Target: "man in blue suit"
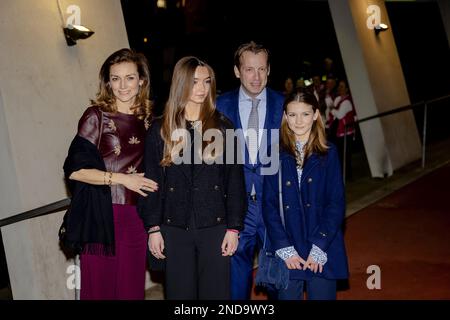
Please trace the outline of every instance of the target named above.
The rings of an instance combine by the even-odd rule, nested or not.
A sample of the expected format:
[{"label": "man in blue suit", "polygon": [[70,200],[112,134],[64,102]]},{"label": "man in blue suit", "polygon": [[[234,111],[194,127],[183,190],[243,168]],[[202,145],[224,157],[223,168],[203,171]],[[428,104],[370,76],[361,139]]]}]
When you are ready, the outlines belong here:
[{"label": "man in blue suit", "polygon": [[271,130],[280,128],[282,116],[282,106],[284,99],[283,95],[266,87],[270,69],[268,50],[253,41],[240,46],[235,53],[234,60],[234,73],[241,83],[240,88],[223,94],[217,98],[217,109],[230,119],[237,130],[241,129],[242,134],[237,136],[241,138],[242,154],[244,161],[244,170],[248,200],[248,208],[244,223],[244,230],[240,233],[239,246],[231,260],[231,299],[240,300],[250,299],[253,276],[253,262],[256,249],[261,247],[265,236],[265,228],[262,216],[262,194],[263,176],[261,172],[263,159],[271,145]]}]

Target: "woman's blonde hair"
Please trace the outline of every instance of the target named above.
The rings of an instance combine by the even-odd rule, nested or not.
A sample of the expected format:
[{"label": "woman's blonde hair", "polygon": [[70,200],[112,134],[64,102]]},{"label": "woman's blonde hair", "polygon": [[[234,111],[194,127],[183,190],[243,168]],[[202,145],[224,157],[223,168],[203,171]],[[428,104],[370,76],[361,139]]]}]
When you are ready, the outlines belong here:
[{"label": "woman's blonde hair", "polygon": [[[301,102],[310,105],[312,108],[314,113],[319,109],[319,105],[315,95],[308,92],[303,92],[301,93],[296,93],[287,97],[283,106],[284,114],[281,125],[280,134],[280,146],[282,150],[287,152],[292,155],[298,160],[298,152],[296,152],[296,141],[294,132],[289,127],[286,119],[287,115],[287,106],[293,102]],[[325,154],[328,149],[324,125],[320,113],[317,118],[313,123],[309,137],[304,149],[304,162],[299,161],[303,166],[305,162],[312,153]]]},{"label": "woman's blonde hair", "polygon": [[135,99],[134,104],[131,109],[139,119],[148,119],[151,117],[152,109],[152,104],[149,98],[150,94],[150,75],[147,58],[144,55],[127,48],[123,48],[113,53],[106,59],[101,68],[99,74],[99,88],[95,100],[91,100],[91,104],[99,107],[102,111],[115,113],[117,110],[116,99],[110,85],[110,72],[111,66],[125,62],[130,62],[136,65],[139,77],[143,82]]},{"label": "woman's blonde hair", "polygon": [[[219,120],[217,115],[215,106],[216,100],[216,81],[214,71],[209,65],[197,58],[192,56],[188,56],[180,59],[176,64],[173,73],[169,96],[168,100],[165,106],[161,129],[161,135],[164,142],[164,150],[161,165],[166,166],[170,166],[173,162],[173,154],[175,147],[179,147],[179,143],[183,143],[182,148],[187,148],[186,139],[181,138],[176,141],[172,141],[172,133],[179,129],[186,129],[185,108],[191,96],[194,84],[194,77],[197,67],[205,67],[208,71],[210,79],[210,89],[206,98],[201,107],[199,120],[201,120],[203,133],[209,129],[219,129]],[[202,142],[202,152],[207,145],[212,142]],[[221,150],[215,150],[214,157],[218,156]]]}]

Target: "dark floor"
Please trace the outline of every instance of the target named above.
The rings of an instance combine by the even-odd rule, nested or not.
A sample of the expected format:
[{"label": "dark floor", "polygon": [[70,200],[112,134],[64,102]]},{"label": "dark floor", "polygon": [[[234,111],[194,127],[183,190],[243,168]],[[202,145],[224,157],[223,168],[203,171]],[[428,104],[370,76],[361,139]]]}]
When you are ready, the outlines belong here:
[{"label": "dark floor", "polygon": [[[450,193],[450,163],[402,188],[351,216],[346,222],[346,233],[345,237],[351,275],[350,279],[350,289],[338,293],[338,299],[426,300],[431,299],[450,299],[450,232],[450,210],[446,200]],[[366,271],[369,266],[376,266],[380,268],[380,288],[369,290],[366,283],[373,270]],[[368,283],[375,284],[374,279],[370,279]]]}]

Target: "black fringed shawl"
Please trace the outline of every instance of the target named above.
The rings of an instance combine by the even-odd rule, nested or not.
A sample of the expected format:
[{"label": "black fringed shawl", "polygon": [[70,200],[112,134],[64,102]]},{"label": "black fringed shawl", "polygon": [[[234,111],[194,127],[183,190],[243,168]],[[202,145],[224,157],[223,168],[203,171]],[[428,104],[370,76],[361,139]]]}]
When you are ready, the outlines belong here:
[{"label": "black fringed shawl", "polygon": [[110,187],[106,185],[95,185],[68,179],[72,173],[81,169],[97,169],[102,171],[106,171],[104,161],[96,146],[89,141],[77,135],[73,140],[70,146],[67,157],[64,164],[64,172],[67,185],[72,195],[70,208],[66,217],[66,232],[64,243],[66,247],[74,249],[79,252],[111,256],[115,254],[114,237],[114,229],[112,203]]}]

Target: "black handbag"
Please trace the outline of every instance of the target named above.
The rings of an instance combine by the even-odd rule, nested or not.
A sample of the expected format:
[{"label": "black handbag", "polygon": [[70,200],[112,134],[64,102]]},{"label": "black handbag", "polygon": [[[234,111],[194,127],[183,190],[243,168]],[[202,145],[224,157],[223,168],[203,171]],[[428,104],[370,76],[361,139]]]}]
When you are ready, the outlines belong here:
[{"label": "black handbag", "polygon": [[67,222],[69,211],[70,213],[70,207],[65,213],[63,217],[63,221],[59,229],[58,234],[59,240],[64,244],[66,239],[67,233]]},{"label": "black handbag", "polygon": [[71,254],[76,254],[74,255],[80,254],[83,248],[82,248],[81,244],[77,242],[69,241],[68,236],[68,227],[67,229],[68,221],[71,209],[69,205],[69,208],[65,213],[63,217],[63,221],[59,229],[58,234],[59,240],[65,252],[70,255]]},{"label": "black handbag", "polygon": [[[270,288],[278,290],[287,288],[289,283],[289,270],[284,261],[273,252],[267,249],[266,244],[267,232],[265,229],[264,241],[258,257],[258,267],[255,278],[256,285]],[[282,196],[281,189],[282,191],[281,174],[281,161],[279,167],[279,201],[280,215],[283,226],[284,226],[284,217]]]}]

